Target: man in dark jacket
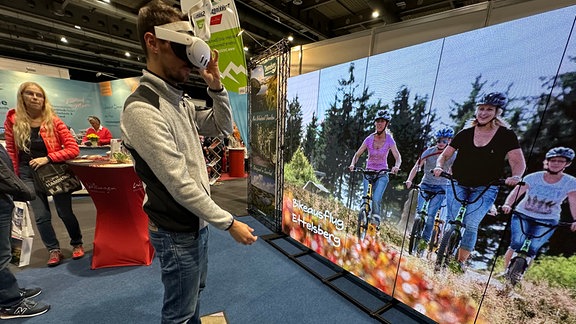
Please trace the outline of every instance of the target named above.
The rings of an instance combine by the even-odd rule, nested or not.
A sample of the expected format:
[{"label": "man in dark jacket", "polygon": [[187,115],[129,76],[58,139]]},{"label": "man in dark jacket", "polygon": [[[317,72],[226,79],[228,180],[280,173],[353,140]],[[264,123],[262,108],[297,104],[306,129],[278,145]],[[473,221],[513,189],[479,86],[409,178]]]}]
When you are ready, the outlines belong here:
[{"label": "man in dark jacket", "polygon": [[30,298],[36,296],[41,293],[41,288],[23,289],[19,288],[16,278],[10,270],[9,265],[12,256],[11,251],[11,231],[12,217],[14,206],[13,199],[21,201],[27,201],[35,198],[35,193],[28,188],[14,173],[12,163],[4,147],[0,144],[0,319],[5,319],[31,317],[43,314],[49,310],[50,305],[34,301]]}]

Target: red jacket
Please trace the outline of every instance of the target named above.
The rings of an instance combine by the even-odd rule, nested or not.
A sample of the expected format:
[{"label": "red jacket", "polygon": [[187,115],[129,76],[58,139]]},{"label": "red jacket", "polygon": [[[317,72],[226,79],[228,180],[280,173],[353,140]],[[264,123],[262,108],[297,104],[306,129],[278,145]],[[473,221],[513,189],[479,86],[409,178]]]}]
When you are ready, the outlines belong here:
[{"label": "red jacket", "polygon": [[98,141],[99,145],[109,145],[112,138],[112,135],[110,131],[106,128],[102,126],[101,127],[98,131],[94,130],[95,129],[91,127],[87,129],[86,134],[83,138],[82,143],[89,141],[87,137],[87,135],[91,134],[95,134],[99,136],[99,140]]},{"label": "red jacket", "polygon": [[[79,148],[76,141],[63,121],[58,117],[55,114],[53,119],[54,125],[54,136],[49,137],[46,128],[42,125],[39,132],[44,142],[48,152],[48,158],[54,162],[63,162],[75,158],[79,153]],[[19,153],[14,139],[13,128],[16,116],[15,113],[15,109],[10,109],[7,113],[4,125],[5,129],[5,137],[6,147],[14,166],[15,173],[19,175]]]}]

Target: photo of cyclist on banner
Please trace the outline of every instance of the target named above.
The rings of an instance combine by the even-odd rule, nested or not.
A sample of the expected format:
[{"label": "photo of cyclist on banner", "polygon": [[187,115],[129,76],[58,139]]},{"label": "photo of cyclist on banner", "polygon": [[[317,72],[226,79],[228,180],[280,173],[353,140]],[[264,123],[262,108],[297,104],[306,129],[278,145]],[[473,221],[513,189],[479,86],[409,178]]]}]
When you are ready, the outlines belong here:
[{"label": "photo of cyclist on banner", "polygon": [[[366,161],[366,170],[379,171],[385,170],[387,172],[381,172],[377,179],[372,186],[372,202],[371,206],[372,214],[371,218],[377,230],[381,222],[381,201],[389,181],[388,173],[397,174],[400,169],[402,159],[392,135],[387,129],[392,117],[390,113],[386,110],[378,110],[374,119],[375,132],[366,137],[361,145],[354,155],[349,167],[349,171],[354,171],[357,162],[361,155],[368,150],[368,157]],[[390,152],[392,153],[395,163],[393,167],[389,169],[387,158]],[[364,188],[363,197],[367,195],[369,180],[365,177],[363,181]]]},{"label": "photo of cyclist on banner", "polygon": [[[448,126],[437,131],[434,136],[435,141],[435,145],[428,148],[422,153],[410,172],[405,183],[407,189],[415,188],[418,189],[418,200],[416,208],[416,217],[412,226],[409,249],[410,254],[418,254],[424,250],[429,243],[431,238],[435,220],[435,216],[445,202],[445,194],[448,184],[448,179],[436,177],[434,177],[431,171],[435,168],[437,160],[440,155],[449,144],[454,136],[454,130]],[[412,182],[419,171],[423,171],[422,180],[418,185],[413,185]],[[445,167],[449,170],[457,154],[453,154],[451,158],[445,163]]]},{"label": "photo of cyclist on banner", "polygon": [[[476,244],[478,228],[480,223],[495,202],[499,189],[495,183],[502,178],[507,162],[511,169],[512,174],[503,181],[506,185],[512,187],[520,182],[525,171],[526,165],[517,135],[501,117],[507,102],[507,97],[502,93],[495,92],[485,95],[477,105],[474,118],[470,121],[468,126],[458,133],[437,160],[436,166],[433,170],[434,176],[439,177],[447,170],[447,161],[458,151],[452,167],[452,184],[446,192],[448,221],[454,221],[465,201],[467,206],[461,222],[465,228],[455,259],[453,267],[456,271],[462,273],[466,272],[468,259]],[[450,231],[450,226],[445,227]]]},{"label": "photo of cyclist on banner", "polygon": [[[544,244],[546,244],[559,226],[568,226],[572,232],[576,232],[576,178],[563,172],[571,164],[575,156],[574,150],[566,147],[555,147],[546,152],[543,170],[526,175],[523,180],[524,185],[515,187],[507,197],[501,208],[505,214],[512,213],[510,224],[511,234],[511,242],[504,256],[504,272],[500,275],[508,280],[512,285],[516,285],[522,278],[525,272]],[[567,199],[572,219],[568,222],[560,222],[561,210],[561,203]]]}]

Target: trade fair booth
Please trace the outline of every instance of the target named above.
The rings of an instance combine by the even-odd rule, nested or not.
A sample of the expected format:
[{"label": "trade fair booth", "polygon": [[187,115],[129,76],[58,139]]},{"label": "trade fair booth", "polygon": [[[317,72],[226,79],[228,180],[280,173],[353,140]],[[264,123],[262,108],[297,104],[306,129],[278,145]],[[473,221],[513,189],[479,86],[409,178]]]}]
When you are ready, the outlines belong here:
[{"label": "trade fair booth", "polygon": [[[509,323],[513,313],[552,311],[561,314],[569,311],[556,299],[576,287],[576,280],[560,268],[575,269],[576,238],[567,228],[559,228],[529,268],[521,284],[511,288],[495,275],[504,270],[502,258],[510,241],[510,215],[484,216],[466,273],[458,274],[448,268],[436,270],[437,249],[421,256],[409,253],[418,192],[405,188],[406,177],[439,128],[450,127],[457,132],[465,128],[485,94],[503,92],[508,100],[502,115],[517,136],[527,164],[525,175],[540,171],[548,149],[560,146],[575,148],[576,62],[576,7],[572,6],[534,15],[530,11],[541,12],[519,1],[506,6],[485,8],[480,5],[458,15],[358,33],[351,36],[294,48],[284,39],[250,60],[247,65],[234,56],[228,61],[245,68],[247,79],[234,75],[236,82],[223,81],[232,98],[235,119],[247,149],[231,147],[222,150],[221,138],[207,144],[207,170],[217,177],[223,169],[233,177],[242,177],[248,168],[248,212],[276,233],[262,238],[381,323]],[[150,263],[154,255],[146,234],[146,216],[139,208],[145,191],[129,164],[114,165],[79,161],[72,166],[96,204],[98,221],[92,268]],[[17,86],[26,80],[41,83],[60,118],[76,131],[87,127],[86,117],[97,114],[116,139],[120,137],[119,123],[125,98],[138,86],[138,78],[119,79],[96,84],[9,71],[0,71],[0,122],[15,102]],[[380,229],[361,235],[359,215],[362,211],[364,198],[361,174],[349,171],[350,161],[367,136],[374,132],[374,121],[379,110],[387,110],[391,117],[388,127],[403,158],[398,175],[390,175],[383,201]],[[131,251],[115,251],[111,238],[126,239],[112,229],[132,227]],[[512,189],[502,186],[494,204],[501,205]],[[562,204],[562,221],[570,221],[572,205]],[[576,175],[575,166],[568,166],[564,173]],[[84,148],[82,155],[92,155],[94,148]],[[364,167],[365,155],[356,165]],[[228,47],[229,37],[219,42]]]}]

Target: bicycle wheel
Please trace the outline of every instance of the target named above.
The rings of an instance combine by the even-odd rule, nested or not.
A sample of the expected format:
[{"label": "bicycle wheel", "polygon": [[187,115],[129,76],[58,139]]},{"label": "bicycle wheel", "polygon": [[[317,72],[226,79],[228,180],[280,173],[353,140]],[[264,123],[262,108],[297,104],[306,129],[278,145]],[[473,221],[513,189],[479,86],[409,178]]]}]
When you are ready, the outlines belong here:
[{"label": "bicycle wheel", "polygon": [[414,255],[418,253],[418,245],[420,240],[422,236],[422,232],[424,227],[424,223],[420,216],[417,216],[412,227],[411,236],[410,234],[409,244],[408,248],[409,254]]},{"label": "bicycle wheel", "polygon": [[435,252],[435,251],[438,246],[441,239],[441,235],[440,228],[439,226],[434,226],[428,246],[428,249],[429,253]]},{"label": "bicycle wheel", "polygon": [[511,260],[507,277],[507,278],[514,287],[517,284],[522,280],[523,274],[525,270],[527,265],[527,260],[523,257],[518,257],[518,256]]},{"label": "bicycle wheel", "polygon": [[435,266],[435,270],[437,271],[447,266],[450,261],[454,255],[456,249],[461,239],[460,235],[461,235],[460,231],[453,227],[451,227],[443,236],[440,246],[437,252],[437,257]]},{"label": "bicycle wheel", "polygon": [[357,234],[359,241],[363,241],[366,235],[368,227],[368,216],[366,210],[365,211],[364,209],[359,212],[358,217],[358,221]]}]

